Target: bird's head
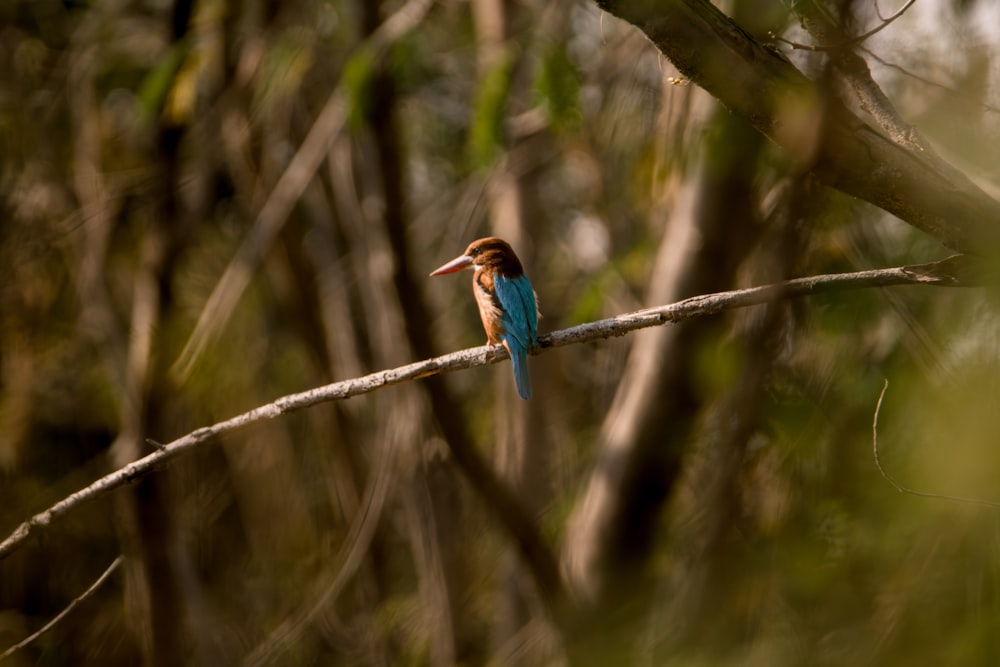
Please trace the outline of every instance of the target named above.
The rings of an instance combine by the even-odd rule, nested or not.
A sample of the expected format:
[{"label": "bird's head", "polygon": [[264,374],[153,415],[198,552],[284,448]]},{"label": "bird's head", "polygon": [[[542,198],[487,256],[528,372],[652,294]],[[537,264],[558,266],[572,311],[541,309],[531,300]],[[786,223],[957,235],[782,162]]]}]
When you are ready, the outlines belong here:
[{"label": "bird's head", "polygon": [[515,277],[523,274],[523,269],[519,260],[510,245],[504,240],[494,237],[489,237],[474,241],[469,245],[464,254],[448,262],[429,274],[433,276],[441,275],[455,272],[468,268],[488,268],[502,275],[509,277]]}]

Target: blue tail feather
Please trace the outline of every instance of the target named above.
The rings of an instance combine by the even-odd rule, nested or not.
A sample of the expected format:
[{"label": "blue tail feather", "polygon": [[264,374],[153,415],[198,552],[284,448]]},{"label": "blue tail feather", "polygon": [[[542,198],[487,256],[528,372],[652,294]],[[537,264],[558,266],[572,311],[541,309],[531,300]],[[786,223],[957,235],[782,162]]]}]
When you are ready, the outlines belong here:
[{"label": "blue tail feather", "polygon": [[527,365],[527,353],[525,349],[515,341],[511,345],[511,341],[507,341],[507,346],[512,363],[515,381],[518,393],[521,398],[527,400],[531,398],[532,392],[530,380]]},{"label": "blue tail feather", "polygon": [[510,354],[514,370],[515,379],[519,395],[524,399],[529,399],[532,393],[527,366],[527,351],[537,346],[537,307],[534,292],[528,280],[523,274],[513,278],[500,275],[494,275],[494,286],[496,297],[501,308],[501,319],[503,326],[503,340]]}]

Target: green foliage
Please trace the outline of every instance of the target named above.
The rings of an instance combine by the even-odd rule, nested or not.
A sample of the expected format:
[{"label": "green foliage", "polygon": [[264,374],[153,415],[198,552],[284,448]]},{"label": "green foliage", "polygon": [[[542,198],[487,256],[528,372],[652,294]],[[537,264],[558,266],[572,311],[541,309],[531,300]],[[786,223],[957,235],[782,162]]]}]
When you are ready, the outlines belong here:
[{"label": "green foliage", "polygon": [[603,318],[604,296],[616,278],[616,273],[610,268],[604,272],[588,279],[568,314],[567,320],[576,323],[582,323]]},{"label": "green foliage", "polygon": [[343,70],[341,84],[344,90],[348,107],[348,125],[355,130],[359,130],[365,126],[365,122],[371,111],[372,101],[371,95],[376,63],[376,53],[370,45],[366,44],[358,48],[345,65]]},{"label": "green foliage", "polygon": [[190,46],[188,42],[182,41],[170,46],[165,55],[160,59],[156,63],[141,81],[137,94],[140,116],[147,123],[152,123],[159,117],[166,105],[168,97],[172,88],[176,83],[177,75],[181,68],[182,64],[190,51]]},{"label": "green foliage", "polygon": [[432,68],[429,60],[432,55],[426,52],[431,46],[420,39],[415,35],[406,35],[392,45],[389,49],[386,57],[387,63],[386,67],[392,73],[393,81],[402,95],[420,94],[421,90],[432,83],[436,74]]},{"label": "green foliage", "polygon": [[507,49],[496,59],[482,75],[479,81],[470,122],[467,147],[468,158],[474,167],[485,167],[491,164],[504,145],[504,125],[512,80],[517,60],[515,50]]},{"label": "green foliage", "polygon": [[543,50],[538,69],[535,84],[535,90],[540,102],[545,106],[552,128],[557,132],[571,131],[578,128],[582,119],[579,104],[579,96],[580,76],[567,53],[565,44],[556,43]]},{"label": "green foliage", "polygon": [[268,45],[260,71],[254,83],[254,94],[253,107],[257,113],[267,114],[277,107],[283,108],[297,95],[314,63],[314,51],[310,40],[304,38],[304,34],[293,32],[283,34]]}]

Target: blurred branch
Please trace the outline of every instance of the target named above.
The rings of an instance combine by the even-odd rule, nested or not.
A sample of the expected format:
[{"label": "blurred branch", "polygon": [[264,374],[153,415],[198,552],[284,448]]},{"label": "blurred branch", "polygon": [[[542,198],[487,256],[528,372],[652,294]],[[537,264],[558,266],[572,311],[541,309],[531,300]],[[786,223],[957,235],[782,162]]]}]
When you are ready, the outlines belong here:
[{"label": "blurred branch", "polygon": [[834,57],[837,73],[841,75],[854,92],[862,109],[870,115],[894,142],[908,149],[924,153],[924,157],[933,159],[935,166],[942,170],[953,169],[937,156],[930,145],[913,125],[909,124],[898,112],[887,96],[873,79],[869,68],[865,60],[854,52],[837,53]]},{"label": "blurred branch", "polygon": [[[327,155],[345,125],[350,108],[348,86],[358,81],[344,81],[344,77],[330,95],[299,148],[280,177],[258,213],[254,224],[203,307],[193,331],[173,369],[181,378],[187,375],[203,351],[224,325],[253,275],[254,268],[262,255],[273,243],[295,205]],[[345,67],[345,73],[368,69],[383,58],[392,44],[418,25],[432,5],[433,0],[409,0],[374,31],[355,51],[354,67]]]},{"label": "blurred branch", "polygon": [[122,556],[118,556],[98,578],[81,594],[70,602],[58,615],[37,631],[23,640],[12,646],[0,654],[0,660],[4,660],[19,650],[27,646],[52,629],[81,603],[90,598],[122,563]]},{"label": "blurred branch", "polygon": [[[655,2],[623,2],[615,0],[598,0],[596,5],[638,27],[686,78],[697,84],[781,147],[791,162],[808,167],[824,184],[872,203],[936,238],[946,245],[963,252],[989,253],[1000,247],[1000,205],[957,170],[942,171],[919,151],[909,150],[874,130],[817,82],[809,79],[779,52],[763,45],[706,0],[659,0]],[[817,142],[810,139],[812,128],[823,119],[826,132]]]},{"label": "blurred branch", "polygon": [[[288,395],[227,420],[196,430],[161,447],[153,453],[124,466],[76,492],[22,523],[0,545],[0,560],[15,551],[31,534],[43,532],[48,525],[83,503],[97,498],[164,466],[169,460],[199,445],[263,421],[329,401],[342,400],[386,387],[443,373],[497,363],[509,357],[504,347],[479,346]],[[956,255],[934,263],[838,274],[828,274],[794,279],[774,284],[692,297],[675,303],[642,310],[553,332],[540,337],[536,354],[553,348],[625,335],[636,330],[762,304],[784,298],[797,298],[825,292],[902,285],[924,285],[958,287],[979,286],[970,257]]]}]

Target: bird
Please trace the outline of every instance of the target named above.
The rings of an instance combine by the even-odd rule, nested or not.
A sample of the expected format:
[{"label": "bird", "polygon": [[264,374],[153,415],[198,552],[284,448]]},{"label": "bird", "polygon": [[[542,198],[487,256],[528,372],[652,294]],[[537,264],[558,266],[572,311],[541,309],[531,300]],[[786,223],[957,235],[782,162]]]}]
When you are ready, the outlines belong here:
[{"label": "bird", "polygon": [[438,276],[472,268],[476,269],[472,279],[474,295],[489,345],[504,345],[512,362],[515,382],[519,396],[526,400],[531,398],[532,390],[527,368],[527,353],[538,345],[537,322],[539,316],[536,293],[524,272],[520,261],[511,246],[505,241],[496,237],[487,237],[472,242],[464,253],[431,272],[429,276]]}]

